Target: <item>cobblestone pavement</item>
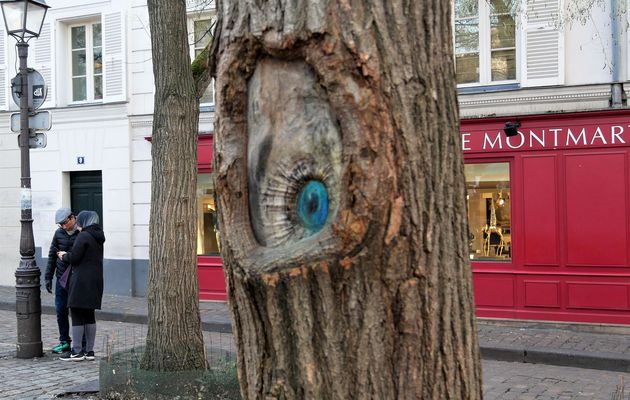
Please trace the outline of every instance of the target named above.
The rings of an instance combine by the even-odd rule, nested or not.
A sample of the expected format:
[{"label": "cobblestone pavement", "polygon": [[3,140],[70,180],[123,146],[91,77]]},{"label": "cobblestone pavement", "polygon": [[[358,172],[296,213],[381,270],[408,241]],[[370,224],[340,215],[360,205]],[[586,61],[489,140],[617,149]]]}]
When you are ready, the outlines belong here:
[{"label": "cobblestone pavement", "polygon": [[541,323],[513,322],[513,326],[496,324],[481,320],[478,324],[478,332],[481,344],[486,346],[501,345],[517,345],[524,348],[534,348],[541,349],[548,348],[553,349],[589,352],[594,353],[608,353],[620,355],[630,355],[630,327],[613,326],[609,327],[602,326],[602,329],[612,330],[617,329],[615,333],[579,331],[580,326],[576,325],[562,329],[552,329],[540,327]]},{"label": "cobblestone pavement", "polygon": [[[59,360],[57,355],[53,355],[50,350],[58,341],[56,318],[50,315],[41,315],[42,339],[45,356],[41,358],[31,359],[15,359],[16,334],[16,313],[8,311],[0,311],[1,323],[0,331],[0,399],[51,399],[73,387],[98,378],[98,359],[104,357],[108,351],[115,352],[142,345],[146,336],[146,325],[97,320],[97,336],[95,344],[96,361],[66,362]],[[204,332],[204,341],[208,348],[222,348],[228,351],[234,351],[231,334]]]},{"label": "cobblestone pavement", "polygon": [[[580,400],[611,400],[611,396],[623,375],[626,385],[625,392],[630,395],[630,374],[606,371],[544,365],[516,363],[483,360],[484,396],[485,400],[567,400],[571,399]],[[0,311],[0,320],[4,321],[0,329],[0,375],[2,382],[0,389],[0,399],[51,399],[69,388],[98,378],[98,362],[62,362],[50,353],[50,349],[57,341],[56,319],[50,315],[42,315],[42,339],[46,355],[41,358],[24,360],[15,358],[16,327],[15,312]],[[97,321],[98,331],[95,351],[98,359],[106,355],[108,342],[112,347],[114,352],[143,344],[146,333],[146,325],[106,321]],[[210,348],[221,348],[233,351],[232,335],[204,332],[205,343]],[[71,397],[89,399],[95,396]]]},{"label": "cobblestone pavement", "polygon": [[[483,391],[485,400],[611,400],[613,395],[623,376],[626,396],[630,396],[630,375],[616,372],[535,364],[518,363],[483,360]],[[624,396],[624,400],[630,398]]]}]

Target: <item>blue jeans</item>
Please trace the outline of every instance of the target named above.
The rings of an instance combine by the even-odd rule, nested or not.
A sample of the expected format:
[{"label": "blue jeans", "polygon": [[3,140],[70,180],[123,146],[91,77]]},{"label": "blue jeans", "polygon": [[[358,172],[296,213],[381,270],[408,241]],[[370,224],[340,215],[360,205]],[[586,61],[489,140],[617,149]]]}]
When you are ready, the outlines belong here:
[{"label": "blue jeans", "polygon": [[55,305],[57,320],[60,335],[59,342],[66,342],[70,343],[71,339],[69,333],[69,328],[70,326],[69,321],[68,294],[67,290],[63,288],[60,284],[58,280],[56,280],[55,293]]}]

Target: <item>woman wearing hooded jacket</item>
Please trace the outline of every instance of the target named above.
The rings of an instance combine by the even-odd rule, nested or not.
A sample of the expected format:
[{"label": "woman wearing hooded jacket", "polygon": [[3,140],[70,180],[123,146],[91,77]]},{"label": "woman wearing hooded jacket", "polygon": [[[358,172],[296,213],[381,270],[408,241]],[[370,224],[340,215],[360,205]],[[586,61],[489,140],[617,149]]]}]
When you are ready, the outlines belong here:
[{"label": "woman wearing hooded jacket", "polygon": [[[95,310],[101,308],[101,304],[103,292],[103,245],[105,241],[105,236],[99,224],[99,218],[97,213],[93,211],[82,211],[76,217],[76,223],[79,233],[71,250],[67,252],[59,251],[58,257],[72,266],[71,274],[68,280],[68,304],[72,321],[72,351],[59,359],[63,360],[79,361],[86,360],[94,360],[94,347],[96,332]],[[86,344],[85,353],[81,348],[81,339],[85,332]]]}]

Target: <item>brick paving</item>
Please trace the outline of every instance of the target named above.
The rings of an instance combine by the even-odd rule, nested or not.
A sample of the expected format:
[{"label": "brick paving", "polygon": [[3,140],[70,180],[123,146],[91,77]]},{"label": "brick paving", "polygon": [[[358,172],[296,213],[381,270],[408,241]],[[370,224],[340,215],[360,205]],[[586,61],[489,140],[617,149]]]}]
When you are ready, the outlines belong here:
[{"label": "brick paving", "polygon": [[[554,324],[537,322],[479,320],[478,325],[479,340],[484,360],[484,391],[486,399],[610,399],[620,376],[624,376],[626,382],[630,382],[630,327],[607,325]],[[54,315],[54,296],[42,291],[42,340],[47,354],[42,358],[34,360],[15,360],[15,291],[13,287],[0,286],[0,311],[0,317],[3,322],[0,332],[0,375],[5,383],[0,387],[0,398],[28,399],[33,398],[50,398],[64,389],[60,382],[81,383],[98,378],[98,363],[65,363],[52,357],[49,350],[57,341],[57,330]],[[98,327],[96,346],[97,356],[105,351],[107,342],[113,345],[115,351],[143,344],[146,331],[147,299],[105,294],[103,302],[105,310],[97,315]],[[226,304],[221,302],[200,302],[200,310],[207,347],[233,348],[229,314]],[[539,364],[526,364],[513,361],[535,362]],[[627,384],[626,394],[630,394],[630,388]]]},{"label": "brick paving", "polygon": [[[17,338],[16,329],[17,322],[15,312],[7,311],[0,311],[0,319],[2,323],[0,327],[0,375],[2,383],[0,387],[0,399],[51,399],[69,389],[99,378],[99,358],[107,356],[108,352],[116,352],[145,344],[146,325],[139,324],[97,320],[97,336],[95,344],[96,361],[66,362],[59,360],[57,355],[52,354],[50,350],[58,341],[56,318],[51,315],[42,315],[41,322],[44,357],[31,359],[16,359],[15,350]],[[228,354],[234,352],[234,346],[231,334],[210,332],[206,331],[204,335],[204,341],[209,350],[221,348]]]},{"label": "brick paving", "polygon": [[[619,355],[630,355],[630,327],[612,327],[608,329],[617,333],[609,333],[573,330],[580,326],[562,329],[555,329],[548,327],[538,327],[542,323],[518,323],[514,326],[497,325],[490,322],[480,321],[478,325],[478,331],[481,343],[488,346],[497,345],[517,345],[527,348],[539,348],[564,349],[585,352],[613,353]],[[600,330],[607,330],[603,325]]]},{"label": "brick paving", "polygon": [[[626,382],[630,382],[630,375],[616,372],[554,366],[484,360],[483,364],[484,392],[484,399],[554,400],[563,399],[596,399],[609,400],[622,375]],[[0,389],[0,399],[51,399],[73,386],[98,379],[98,362],[81,362],[77,363],[60,361],[48,351],[57,342],[56,323],[53,315],[42,315],[42,340],[46,354],[43,358],[23,360],[15,358],[16,326],[15,313],[10,311],[0,311],[0,319],[4,322],[0,328],[0,371],[3,383]],[[146,325],[98,320],[96,348],[97,359],[106,355],[107,343],[113,344],[115,349],[122,350],[142,344],[146,335]],[[205,343],[209,347],[222,347],[229,350],[233,350],[231,334],[204,332]],[[91,399],[95,396],[86,395],[78,398]],[[630,386],[626,384],[626,393],[630,393]]]},{"label": "brick paving", "polygon": [[[98,379],[98,359],[106,354],[106,345],[109,341],[121,350],[142,344],[146,333],[146,325],[111,321],[97,321],[98,326],[96,348],[97,362],[63,362],[52,356],[49,350],[56,342],[56,321],[53,315],[42,315],[42,339],[46,355],[36,359],[15,359],[16,323],[15,313],[10,311],[0,311],[0,320],[4,321],[0,329],[0,374],[2,381],[0,388],[0,399],[51,399],[65,392],[68,388]],[[616,372],[544,365],[483,360],[483,382],[484,399],[489,400],[610,400],[612,394],[623,376],[626,383],[625,392],[630,394],[630,375]],[[233,351],[231,334],[204,332],[206,346],[215,348],[219,346]],[[96,395],[74,395],[71,399],[98,399]]]},{"label": "brick paving", "polygon": [[[616,400],[612,397],[623,376],[626,396],[630,395],[630,374],[588,369],[535,364],[483,360],[483,391],[485,400],[595,400]],[[629,398],[624,396],[624,400]]]}]

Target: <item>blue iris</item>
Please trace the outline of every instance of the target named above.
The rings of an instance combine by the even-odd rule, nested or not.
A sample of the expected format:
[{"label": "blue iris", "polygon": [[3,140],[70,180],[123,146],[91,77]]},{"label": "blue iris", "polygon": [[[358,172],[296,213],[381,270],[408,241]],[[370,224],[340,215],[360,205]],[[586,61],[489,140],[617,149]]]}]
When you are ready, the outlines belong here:
[{"label": "blue iris", "polygon": [[307,229],[314,232],[319,231],[324,225],[328,216],[329,208],[329,199],[327,190],[325,186],[322,182],[314,180],[309,180],[302,188],[298,194],[297,199],[297,214],[301,224]]}]

